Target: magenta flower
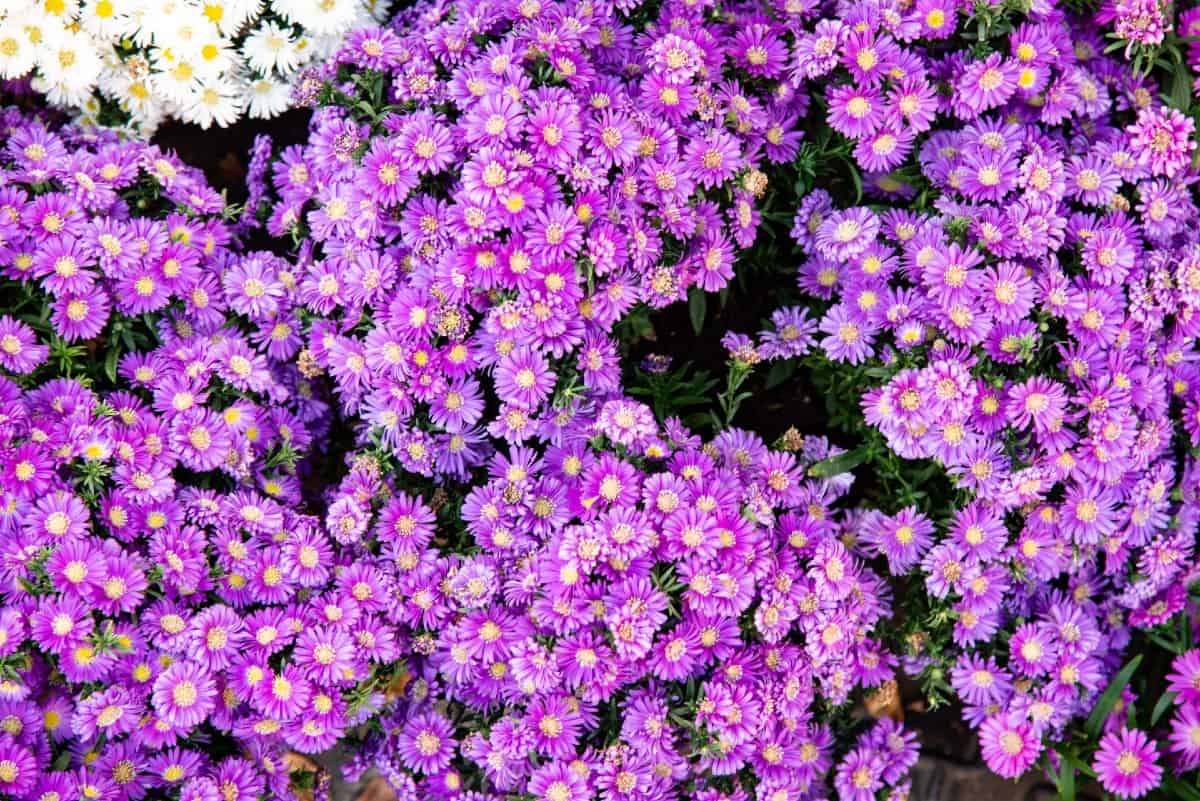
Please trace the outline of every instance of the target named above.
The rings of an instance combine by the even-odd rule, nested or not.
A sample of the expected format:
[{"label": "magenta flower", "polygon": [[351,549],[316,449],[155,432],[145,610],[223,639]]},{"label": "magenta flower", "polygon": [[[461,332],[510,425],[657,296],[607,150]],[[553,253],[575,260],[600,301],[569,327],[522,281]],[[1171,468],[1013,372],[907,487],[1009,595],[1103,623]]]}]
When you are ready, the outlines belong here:
[{"label": "magenta flower", "polygon": [[1158,786],[1164,772],[1157,761],[1158,754],[1154,744],[1142,730],[1123,728],[1118,731],[1106,734],[1101,740],[1092,765],[1102,786],[1108,791],[1120,798],[1139,798]]},{"label": "magenta flower", "polygon": [[28,325],[9,316],[0,316],[0,366],[14,373],[29,373],[46,360],[49,350],[47,346],[39,343],[34,332]]},{"label": "magenta flower", "polygon": [[1030,769],[1042,751],[1041,740],[1035,734],[1029,722],[1014,716],[994,715],[985,720],[979,731],[981,753],[989,768],[998,775],[1007,778],[1017,778]]},{"label": "magenta flower", "polygon": [[1197,146],[1193,138],[1195,123],[1176,109],[1163,107],[1158,109],[1144,109],[1139,111],[1136,122],[1127,129],[1132,138],[1130,143],[1139,163],[1148,167],[1152,174],[1172,177],[1191,163],[1191,152]]}]

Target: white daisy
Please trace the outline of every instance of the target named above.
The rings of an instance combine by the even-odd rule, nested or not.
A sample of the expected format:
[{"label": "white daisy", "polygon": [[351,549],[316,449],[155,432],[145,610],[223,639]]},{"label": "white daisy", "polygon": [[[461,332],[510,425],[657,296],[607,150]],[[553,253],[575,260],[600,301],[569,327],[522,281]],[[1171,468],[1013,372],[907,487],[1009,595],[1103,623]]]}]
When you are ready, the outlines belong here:
[{"label": "white daisy", "polygon": [[277,70],[282,73],[287,74],[297,69],[302,62],[290,29],[271,22],[264,22],[248,35],[242,45],[241,50],[244,59],[251,68],[261,74],[266,75]]},{"label": "white daisy", "polygon": [[219,35],[215,27],[201,35],[184,50],[188,59],[194,63],[202,79],[215,78],[230,71],[234,67],[237,56],[227,39]]},{"label": "white daisy", "polygon": [[217,27],[207,19],[199,9],[190,5],[182,5],[168,18],[159,18],[154,20],[155,44],[160,47],[182,49],[196,49],[213,40],[221,38]]},{"label": "white daisy", "polygon": [[77,97],[88,94],[95,85],[103,64],[101,57],[94,40],[82,31],[63,28],[46,27],[44,31],[45,37],[39,47],[37,55],[37,65],[40,76],[45,82],[68,96]]},{"label": "white daisy", "polygon": [[217,27],[222,35],[231,36],[235,34],[252,18],[257,17],[261,10],[261,0],[199,0],[202,14]]},{"label": "white daisy", "polygon": [[133,44],[141,48],[148,48],[155,44],[155,34],[161,17],[173,13],[182,4],[174,0],[162,0],[158,3],[154,0],[129,0],[128,14],[130,31],[128,37]]},{"label": "white daisy", "polygon": [[[364,12],[370,17],[370,21],[376,23],[384,23],[388,18],[391,5],[390,0],[367,0],[362,5]],[[363,25],[368,24],[368,21],[364,20]]]},{"label": "white daisy", "polygon": [[33,69],[35,62],[35,45],[30,41],[23,26],[11,19],[0,20],[0,78],[11,79],[23,77]]},{"label": "white daisy", "polygon": [[195,62],[184,58],[174,50],[166,48],[152,51],[151,56],[152,69],[149,78],[149,85],[152,91],[159,99],[182,105],[190,101],[200,84],[200,79]]},{"label": "white daisy", "polygon": [[60,20],[65,26],[77,18],[79,7],[79,0],[45,0],[40,4],[42,9],[47,15],[52,16]]},{"label": "white daisy", "polygon": [[151,88],[149,62],[143,56],[134,56],[110,65],[104,72],[100,84],[101,90],[137,121],[144,124],[152,122],[155,128],[165,112],[161,103]]},{"label": "white daisy", "polygon": [[214,123],[222,127],[230,125],[238,119],[244,110],[244,100],[242,87],[233,79],[226,77],[219,78],[203,82],[187,103],[182,106],[181,120],[197,124],[204,129],[208,129]]},{"label": "white daisy", "polygon": [[276,0],[273,4],[275,10],[288,20],[304,27],[313,34],[319,35],[345,32],[353,25],[358,9],[357,0]]},{"label": "white daisy", "polygon": [[84,30],[97,39],[114,42],[131,35],[136,29],[130,16],[134,4],[128,0],[90,0],[81,7],[79,14],[79,23]]},{"label": "white daisy", "polygon": [[251,82],[247,91],[249,116],[257,118],[270,118],[280,115],[289,108],[291,101],[291,88],[289,84],[268,79],[259,79]]}]

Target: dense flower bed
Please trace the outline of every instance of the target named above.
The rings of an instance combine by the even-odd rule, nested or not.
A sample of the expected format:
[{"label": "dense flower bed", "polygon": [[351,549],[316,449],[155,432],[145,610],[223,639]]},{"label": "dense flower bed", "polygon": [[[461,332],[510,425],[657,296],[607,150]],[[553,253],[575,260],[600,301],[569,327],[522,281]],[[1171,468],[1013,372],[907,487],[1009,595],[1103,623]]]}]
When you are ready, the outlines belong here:
[{"label": "dense flower bed", "polygon": [[[279,148],[260,136],[247,156],[247,203],[233,208],[197,171],[155,146],[9,109],[0,121],[0,795],[9,799],[220,800],[327,795],[330,776],[301,757],[347,746],[349,779],[376,771],[400,799],[560,801],[906,799],[920,748],[897,694],[960,712],[990,770],[1008,779],[1043,770],[1067,799],[1086,781],[1117,798],[1200,798],[1200,650],[1194,641],[1200,485],[1200,247],[1193,86],[1200,12],[1124,0],[1089,7],[875,0],[830,3],[426,2],[394,12],[353,2],[120,4],[104,1],[7,7],[0,14],[0,72],[97,121],[149,133],[167,115],[209,126],[298,104],[312,110],[302,143]],[[818,397],[829,415],[809,436],[744,410],[782,387]],[[725,320],[756,318],[758,334],[726,331]]]},{"label": "dense flower bed", "polygon": [[[866,440],[854,461],[876,460],[903,485],[901,460],[932,462],[949,483],[939,492],[906,490],[881,496],[865,527],[864,552],[886,560],[890,573],[923,582],[926,596],[910,605],[906,667],[921,673],[929,691],[951,691],[964,703],[964,717],[979,733],[984,760],[1001,776],[1016,777],[1033,768],[1048,746],[1064,764],[1061,781],[1080,767],[1119,797],[1138,797],[1160,783],[1162,757],[1143,729],[1158,698],[1141,699],[1137,719],[1124,714],[1137,695],[1101,698],[1125,661],[1168,628],[1171,651],[1188,645],[1174,630],[1176,615],[1191,616],[1197,512],[1192,448],[1196,441],[1194,273],[1196,253],[1192,119],[1156,99],[1153,85],[1101,53],[1091,27],[1052,11],[1015,26],[987,58],[941,61],[919,47],[898,46],[889,56],[945,81],[951,92],[928,97],[911,159],[878,160],[880,146],[908,148],[888,121],[907,116],[902,83],[861,84],[834,62],[825,64],[828,125],[856,142],[854,157],[878,203],[846,205],[819,188],[801,198],[792,234],[805,255],[796,277],[803,294],[818,299],[819,369],[846,390],[833,403],[861,404]],[[1088,736],[1108,730],[1089,766],[1070,730],[1088,717]],[[1185,715],[1161,750],[1189,753]]]},{"label": "dense flower bed", "polygon": [[276,194],[267,229],[303,240],[298,281],[307,338],[301,361],[332,375],[342,409],[362,422],[361,438],[381,441],[410,473],[463,479],[486,458],[489,438],[514,443],[550,438],[574,416],[596,414],[596,401],[618,390],[622,373],[613,328],[636,306],[660,308],[687,297],[689,289],[712,292],[728,285],[737,248],[752,241],[767,177],[758,167],[792,158],[800,137],[789,129],[804,106],[803,95],[774,99],[733,79],[736,46],[721,44],[737,23],[694,42],[669,31],[687,20],[667,14],[647,25],[645,48],[634,47],[635,32],[610,15],[591,18],[554,4],[539,18],[520,9],[485,9],[488,46],[469,45],[459,37],[465,8],[422,7],[411,28],[356,30],[336,59],[307,144],[285,150],[273,170]]},{"label": "dense flower bed", "polygon": [[120,143],[114,135],[51,126],[9,110],[2,120],[8,143],[0,167],[0,220],[5,298],[17,298],[0,321],[0,454],[0,548],[3,578],[0,594],[0,792],[7,798],[139,798],[150,790],[190,799],[249,799],[288,792],[287,750],[323,751],[380,703],[368,681],[374,665],[396,659],[378,587],[365,594],[315,517],[305,513],[298,463],[327,429],[326,407],[287,358],[287,331],[269,312],[266,295],[245,282],[236,285],[229,266],[239,263],[221,200],[197,172],[150,145]]}]

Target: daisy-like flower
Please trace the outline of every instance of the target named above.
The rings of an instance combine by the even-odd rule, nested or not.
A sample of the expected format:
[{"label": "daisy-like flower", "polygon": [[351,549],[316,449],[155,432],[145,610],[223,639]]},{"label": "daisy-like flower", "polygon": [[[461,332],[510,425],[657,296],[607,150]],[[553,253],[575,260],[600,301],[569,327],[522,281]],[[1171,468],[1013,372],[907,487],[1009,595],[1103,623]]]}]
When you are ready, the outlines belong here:
[{"label": "daisy-like flower", "polygon": [[540,354],[533,350],[521,349],[502,360],[496,369],[496,390],[506,400],[534,407],[548,396],[554,385],[554,377],[544,359]]},{"label": "daisy-like flower", "polygon": [[1111,732],[1102,737],[1091,767],[1096,771],[1098,780],[1103,788],[1120,798],[1139,798],[1158,786],[1163,774],[1162,768],[1158,763],[1158,755],[1154,744],[1142,730],[1122,727],[1119,731]]},{"label": "daisy-like flower", "polygon": [[42,772],[32,752],[26,747],[10,737],[6,737],[0,744],[0,791],[13,797],[25,797],[34,786]]},{"label": "daisy-like flower", "polygon": [[192,728],[205,720],[215,707],[217,688],[211,677],[194,663],[178,662],[169,667],[154,680],[152,701],[156,713],[171,725]]},{"label": "daisy-like flower", "polygon": [[857,364],[865,360],[872,350],[876,330],[840,304],[830,309],[820,323],[819,330],[827,335],[820,343],[831,359]]},{"label": "daisy-like flower", "polygon": [[829,125],[839,132],[856,139],[864,138],[875,131],[884,121],[884,100],[874,88],[850,85],[831,88],[828,99],[830,106]]},{"label": "daisy-like flower", "polygon": [[1191,649],[1176,657],[1172,663],[1171,671],[1167,676],[1169,691],[1176,693],[1180,704],[1191,704],[1200,702],[1200,649]]},{"label": "daisy-like flower", "polygon": [[962,106],[958,116],[969,117],[1003,104],[1014,92],[1016,88],[1017,67],[1000,53],[993,53],[984,60],[971,62],[959,78],[956,87],[955,100]]},{"label": "daisy-like flower", "polygon": [[988,767],[999,776],[1015,779],[1023,775],[1036,761],[1042,750],[1042,744],[1028,721],[1014,715],[996,714],[985,720],[979,731],[981,753]]},{"label": "daisy-like flower", "polygon": [[1179,762],[1179,769],[1185,771],[1194,769],[1200,762],[1200,710],[1189,704],[1183,704],[1171,722],[1169,738],[1169,750]]},{"label": "daisy-like flower", "polygon": [[829,258],[841,261],[861,254],[876,235],[880,227],[879,219],[866,207],[858,207],[832,214],[823,221],[817,230],[816,244],[818,249]]},{"label": "daisy-like flower", "polygon": [[453,727],[449,720],[435,713],[427,713],[416,716],[408,721],[398,740],[399,751],[398,756],[401,762],[412,769],[427,774],[433,774],[449,765],[454,746]]},{"label": "daisy-like flower", "polygon": [[1152,174],[1172,177],[1191,163],[1191,153],[1196,147],[1194,122],[1176,109],[1163,107],[1157,109],[1142,109],[1138,114],[1136,121],[1128,130],[1132,138],[1131,146],[1139,163],[1149,168]]},{"label": "daisy-like flower", "polygon": [[12,372],[20,374],[31,372],[46,360],[49,352],[48,346],[39,343],[33,329],[26,324],[7,315],[0,316],[0,366]]}]

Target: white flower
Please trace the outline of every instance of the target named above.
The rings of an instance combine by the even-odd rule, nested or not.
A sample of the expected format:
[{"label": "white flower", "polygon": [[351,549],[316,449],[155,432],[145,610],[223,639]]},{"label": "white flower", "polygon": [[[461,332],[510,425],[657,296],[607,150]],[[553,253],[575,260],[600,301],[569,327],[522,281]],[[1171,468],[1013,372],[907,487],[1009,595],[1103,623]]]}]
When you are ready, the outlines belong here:
[{"label": "white flower", "polygon": [[204,16],[200,9],[192,5],[179,5],[169,17],[160,17],[154,20],[154,45],[159,48],[186,50],[194,50],[221,37],[215,25]]},{"label": "white flower", "polygon": [[241,51],[247,63],[253,70],[265,75],[277,70],[285,75],[294,71],[301,65],[300,53],[289,29],[271,22],[265,22],[247,36],[242,45]]},{"label": "white flower", "polygon": [[252,17],[257,17],[261,10],[261,0],[200,0],[201,11],[205,17],[216,26],[222,35],[231,36],[241,29]]},{"label": "white flower", "polygon": [[140,48],[149,48],[156,44],[163,44],[156,41],[156,36],[163,27],[163,22],[176,13],[183,4],[177,0],[131,0],[131,7],[128,12],[131,30],[130,37],[131,41]]},{"label": "white flower", "polygon": [[203,82],[182,107],[181,120],[197,124],[202,128],[207,129],[214,123],[222,127],[230,125],[240,117],[244,109],[243,89],[235,80],[226,77],[219,78]]},{"label": "white flower", "polygon": [[48,15],[57,18],[64,26],[73,20],[78,17],[79,4],[79,0],[47,0],[40,4],[42,10]]},{"label": "white flower", "polygon": [[34,68],[35,61],[35,46],[28,38],[23,26],[11,19],[0,20],[0,78],[13,79],[22,77]]},{"label": "white flower", "polygon": [[81,31],[47,26],[44,30],[44,39],[39,45],[36,62],[40,77],[48,84],[56,87],[67,96],[75,97],[80,92],[85,96],[94,87],[102,67],[100,54],[93,39]]},{"label": "white flower", "polygon": [[132,35],[137,30],[131,16],[134,6],[132,0],[90,0],[81,7],[78,19],[82,29],[97,40],[112,42]]},{"label": "white flower", "polygon": [[83,120],[95,122],[104,117],[104,99],[122,109],[126,119],[113,123],[148,136],[161,121],[173,115],[205,126],[230,124],[245,112],[257,117],[274,117],[290,107],[294,77],[306,66],[336,52],[346,31],[382,16],[390,0],[0,0],[0,80],[30,77],[35,90],[45,93],[50,104],[74,108]]},{"label": "white flower", "polygon": [[210,31],[193,41],[190,46],[182,49],[187,59],[195,64],[201,79],[213,79],[232,70],[237,55],[225,38],[220,36],[214,26]]},{"label": "white flower", "polygon": [[165,101],[182,105],[188,102],[199,88],[200,80],[195,63],[185,58],[169,48],[152,50],[151,59],[152,70],[149,80],[149,84],[154,94]]},{"label": "white flower", "polygon": [[317,35],[340,33],[347,31],[354,23],[359,11],[360,5],[356,0],[275,0],[272,5],[284,17],[295,24],[304,26],[310,32]]},{"label": "white flower", "polygon": [[363,5],[364,12],[368,15],[369,19],[363,21],[363,25],[367,25],[372,22],[379,23],[384,23],[387,19],[390,6],[390,0],[367,0]]},{"label": "white flower", "polygon": [[257,118],[271,118],[277,116],[287,110],[291,102],[291,88],[289,84],[268,79],[259,79],[251,82],[248,91],[248,115]]},{"label": "white flower", "polygon": [[149,134],[158,125],[165,113],[162,102],[158,100],[150,85],[149,63],[144,57],[136,56],[123,61],[114,58],[102,75],[100,86],[104,94],[112,99]]}]

